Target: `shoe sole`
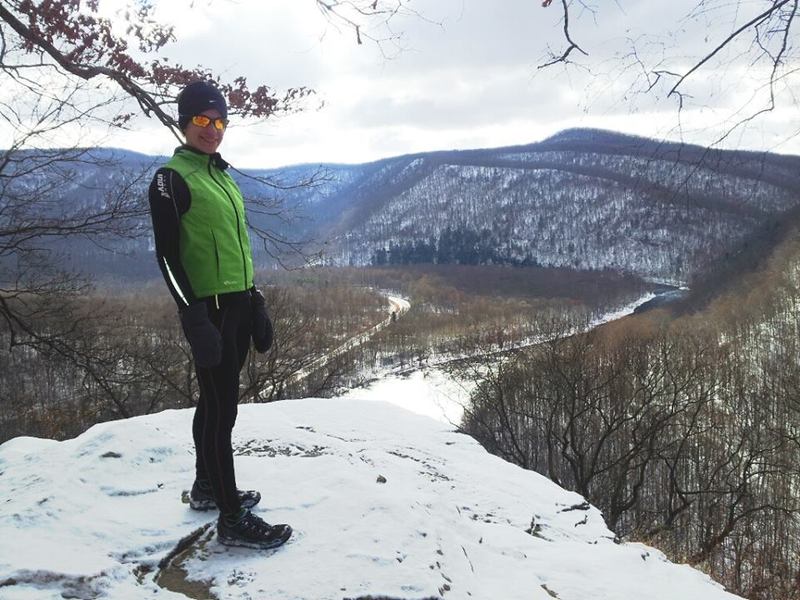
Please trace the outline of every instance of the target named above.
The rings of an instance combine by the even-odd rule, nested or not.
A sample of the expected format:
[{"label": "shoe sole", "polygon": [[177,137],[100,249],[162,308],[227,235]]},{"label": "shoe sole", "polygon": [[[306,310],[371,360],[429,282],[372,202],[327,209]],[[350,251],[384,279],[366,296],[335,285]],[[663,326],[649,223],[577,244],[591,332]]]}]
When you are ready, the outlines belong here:
[{"label": "shoe sole", "polygon": [[278,538],[268,543],[262,543],[250,542],[236,538],[221,537],[218,531],[217,537],[221,544],[231,547],[244,547],[254,549],[263,549],[261,550],[273,549],[281,546],[287,542],[292,535],[293,531],[291,527],[287,526],[282,535]]}]

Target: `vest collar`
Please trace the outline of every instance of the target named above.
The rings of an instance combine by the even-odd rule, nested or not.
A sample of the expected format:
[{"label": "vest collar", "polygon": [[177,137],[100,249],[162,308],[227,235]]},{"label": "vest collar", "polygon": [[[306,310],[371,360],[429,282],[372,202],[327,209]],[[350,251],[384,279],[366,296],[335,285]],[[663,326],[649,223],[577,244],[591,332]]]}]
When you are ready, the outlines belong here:
[{"label": "vest collar", "polygon": [[184,144],[175,149],[174,154],[177,154],[181,152],[187,152],[199,158],[204,157],[208,157],[208,159],[213,165],[221,170],[225,170],[231,165],[221,157],[220,153],[216,152],[210,155],[199,151],[194,148]]}]

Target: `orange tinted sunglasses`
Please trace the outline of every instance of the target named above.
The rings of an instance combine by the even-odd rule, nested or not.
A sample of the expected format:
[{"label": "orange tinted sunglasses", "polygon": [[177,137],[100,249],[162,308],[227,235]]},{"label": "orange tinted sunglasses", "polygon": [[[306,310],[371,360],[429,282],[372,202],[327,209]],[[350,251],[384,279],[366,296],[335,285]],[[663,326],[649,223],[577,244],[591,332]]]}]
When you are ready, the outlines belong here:
[{"label": "orange tinted sunglasses", "polygon": [[228,119],[220,118],[213,119],[207,116],[203,115],[196,115],[191,118],[191,122],[195,125],[202,128],[208,127],[213,122],[214,128],[221,131],[225,130],[228,124]]}]

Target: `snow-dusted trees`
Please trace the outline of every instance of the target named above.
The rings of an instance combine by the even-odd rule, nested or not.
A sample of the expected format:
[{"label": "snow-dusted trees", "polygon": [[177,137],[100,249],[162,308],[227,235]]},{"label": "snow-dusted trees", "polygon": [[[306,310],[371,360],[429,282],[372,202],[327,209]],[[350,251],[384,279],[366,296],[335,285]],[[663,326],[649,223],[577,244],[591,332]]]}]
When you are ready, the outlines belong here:
[{"label": "snow-dusted trees", "polygon": [[[0,354],[0,442],[22,434],[61,439],[76,435],[98,422],[160,411],[166,408],[192,407],[198,390],[191,358],[171,298],[145,291],[117,290],[110,298],[102,294],[86,294],[70,308],[73,319],[64,324],[54,317],[51,327],[60,326],[59,337],[71,353],[42,352],[30,343]],[[285,398],[322,395],[337,383],[352,363],[324,357],[350,337],[359,334],[386,318],[386,301],[381,295],[360,288],[319,282],[266,288],[265,294],[275,327],[274,349],[264,355],[251,353],[241,378],[240,399],[244,402],[267,402]]]},{"label": "snow-dusted trees", "polygon": [[800,508],[796,492],[800,479],[798,380],[798,311],[800,292],[797,258],[800,247],[790,238],[766,267],[699,314],[674,320],[661,315],[628,319],[581,336],[571,335],[570,329],[499,367],[487,368],[463,427],[493,452],[578,491],[601,508],[610,526],[623,537],[649,542],[676,559],[698,565],[735,592],[752,599],[775,600],[798,597],[796,578],[800,571],[797,515]]},{"label": "snow-dusted trees", "polygon": [[581,269],[614,269],[646,276],[685,281],[718,257],[737,254],[739,245],[769,236],[767,228],[782,220],[797,203],[797,179],[790,173],[800,165],[795,157],[743,152],[713,151],[695,146],[684,146],[593,130],[570,130],[542,142],[521,148],[458,152],[384,161],[388,167],[401,172],[391,189],[361,181],[345,194],[354,198],[359,217],[339,226],[348,233],[340,239],[338,259],[346,264],[485,264],[540,265]]}]

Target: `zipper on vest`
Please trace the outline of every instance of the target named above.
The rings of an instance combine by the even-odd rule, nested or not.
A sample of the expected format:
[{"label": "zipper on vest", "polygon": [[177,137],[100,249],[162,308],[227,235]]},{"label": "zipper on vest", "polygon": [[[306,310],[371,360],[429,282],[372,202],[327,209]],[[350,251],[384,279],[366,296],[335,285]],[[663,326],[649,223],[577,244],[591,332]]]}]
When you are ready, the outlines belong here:
[{"label": "zipper on vest", "polygon": [[228,191],[214,176],[212,169],[212,161],[210,156],[207,167],[210,178],[219,186],[228,198],[236,216],[237,230],[237,235],[243,262],[243,268],[244,284],[246,288],[248,285],[247,277],[246,258],[241,237],[241,219],[234,200],[228,192]]},{"label": "zipper on vest", "polygon": [[210,234],[211,234],[214,246],[214,251],[216,266],[216,273],[218,281],[222,277],[221,270],[221,260],[219,250],[219,245],[216,239],[216,236],[213,229],[210,229]]}]

